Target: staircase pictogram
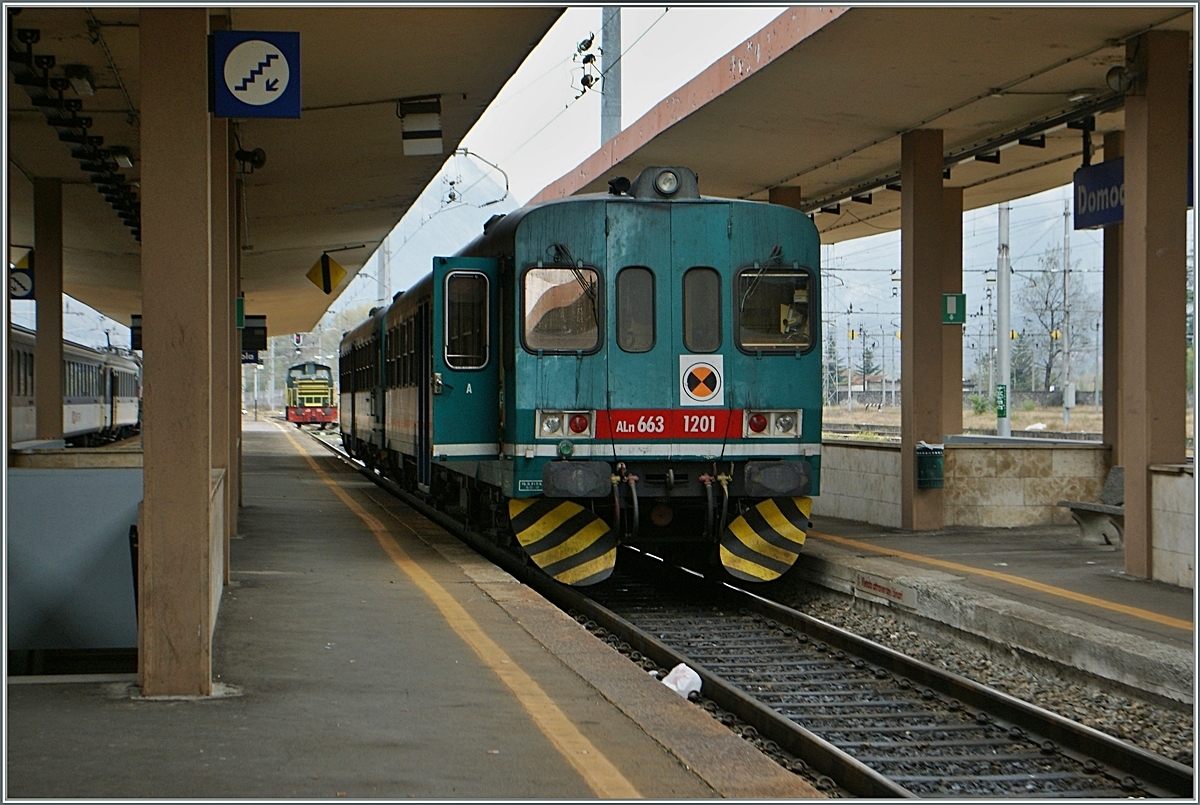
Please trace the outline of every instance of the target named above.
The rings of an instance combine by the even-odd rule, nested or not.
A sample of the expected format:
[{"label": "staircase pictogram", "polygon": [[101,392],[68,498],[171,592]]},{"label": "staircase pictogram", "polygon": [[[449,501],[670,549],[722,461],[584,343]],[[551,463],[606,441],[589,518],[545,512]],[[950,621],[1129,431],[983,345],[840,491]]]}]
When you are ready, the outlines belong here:
[{"label": "staircase pictogram", "polygon": [[263,61],[259,62],[257,67],[251,70],[250,75],[242,81],[240,85],[234,88],[237,91],[245,91],[248,85],[254,82],[255,78],[263,74],[266,67],[270,66],[271,62],[280,58],[279,54],[272,53],[266,55]]}]

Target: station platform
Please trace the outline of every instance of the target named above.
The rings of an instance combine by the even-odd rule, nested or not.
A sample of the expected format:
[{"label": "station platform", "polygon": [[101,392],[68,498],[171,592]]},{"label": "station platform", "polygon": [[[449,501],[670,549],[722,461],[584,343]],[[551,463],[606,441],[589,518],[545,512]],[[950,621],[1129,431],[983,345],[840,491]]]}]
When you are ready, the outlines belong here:
[{"label": "station platform", "polygon": [[1025,527],[1008,529],[956,527],[942,531],[917,533],[816,516],[794,573],[801,579],[914,614],[929,622],[973,634],[989,642],[1128,686],[1134,690],[1189,704],[1194,701],[1195,669],[1194,627],[1195,597],[1192,589],[1126,576],[1122,551],[1082,544],[1077,525]]},{"label": "station platform", "polygon": [[214,697],[152,701],[140,696],[134,675],[8,677],[6,798],[342,798],[355,799],[804,798],[822,795],[623,657],[526,587],[332,458],[324,448],[286,425],[244,421],[244,504],[231,550],[231,581],[223,596],[213,646]]}]

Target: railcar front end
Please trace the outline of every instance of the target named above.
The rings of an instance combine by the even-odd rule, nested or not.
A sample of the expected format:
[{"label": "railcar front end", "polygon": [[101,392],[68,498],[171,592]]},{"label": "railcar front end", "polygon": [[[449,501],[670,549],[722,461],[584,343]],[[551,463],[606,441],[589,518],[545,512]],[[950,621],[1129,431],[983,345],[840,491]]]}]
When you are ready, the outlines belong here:
[{"label": "railcar front end", "polygon": [[538,567],[565,584],[584,585],[603,581],[613,570],[618,544],[632,544],[656,552],[705,554],[738,579],[768,582],[792,568],[806,536],[812,495],[819,493],[821,408],[819,235],[811,221],[798,211],[777,205],[700,197],[695,174],[683,167],[647,168],[633,183],[613,182],[613,193],[568,198],[528,207],[488,223],[482,236],[455,257],[435,258],[432,273],[342,340],[342,435],[351,452],[478,530],[516,541]]},{"label": "railcar front end", "polygon": [[333,383],[332,370],[327,366],[313,362],[306,362],[289,368],[286,380],[285,414],[287,421],[300,427],[305,424],[317,424],[323,431],[330,423],[338,422],[338,414]]}]

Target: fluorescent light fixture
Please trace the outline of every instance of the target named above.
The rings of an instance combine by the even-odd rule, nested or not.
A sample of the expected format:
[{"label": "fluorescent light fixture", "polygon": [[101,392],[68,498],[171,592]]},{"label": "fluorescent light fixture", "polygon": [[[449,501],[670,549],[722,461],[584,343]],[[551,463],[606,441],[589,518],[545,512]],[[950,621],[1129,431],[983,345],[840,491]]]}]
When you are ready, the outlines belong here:
[{"label": "fluorescent light fixture", "polygon": [[112,157],[119,167],[128,169],[133,167],[131,156],[129,149],[122,146],[113,146],[109,150]]},{"label": "fluorescent light fixture", "polygon": [[95,84],[90,69],[84,65],[66,65],[64,68],[65,77],[69,80],[71,86],[79,96],[93,96],[95,93]]}]

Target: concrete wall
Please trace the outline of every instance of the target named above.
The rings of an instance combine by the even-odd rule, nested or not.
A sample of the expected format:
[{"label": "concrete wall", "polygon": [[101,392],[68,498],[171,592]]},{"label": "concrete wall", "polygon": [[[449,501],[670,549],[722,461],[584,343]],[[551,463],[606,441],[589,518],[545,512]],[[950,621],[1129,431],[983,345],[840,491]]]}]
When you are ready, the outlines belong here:
[{"label": "concrete wall", "polygon": [[7,473],[7,648],[11,650],[136,648],[139,644],[129,537],[130,526],[137,522],[139,503],[143,496],[143,472],[140,467],[127,468],[49,469],[8,468]]},{"label": "concrete wall", "polygon": [[812,512],[817,515],[841,518],[898,528],[901,526],[900,447],[897,443],[842,440],[825,440],[822,447],[821,466],[821,494],[815,497]]},{"label": "concrete wall", "polygon": [[[1108,449],[1098,445],[1048,444],[999,448],[993,445],[951,445],[946,448],[944,497],[946,526],[1007,527],[1072,523],[1068,510],[1054,505],[1060,500],[1097,501],[1108,469]],[[900,528],[900,449],[897,443],[842,440],[824,440],[822,449],[821,494],[814,499],[813,514]]]},{"label": "concrete wall", "polygon": [[999,448],[994,445],[951,445],[947,447],[945,461],[945,525],[1001,527],[1072,523],[1069,510],[1055,506],[1059,500],[1098,501],[1109,466],[1109,449],[1098,445],[1054,444]]},{"label": "concrete wall", "polygon": [[1152,575],[1155,580],[1194,589],[1196,535],[1194,467],[1190,465],[1151,465],[1151,497]]}]

